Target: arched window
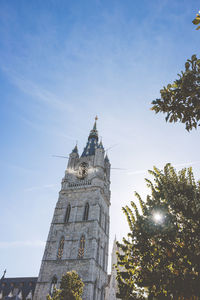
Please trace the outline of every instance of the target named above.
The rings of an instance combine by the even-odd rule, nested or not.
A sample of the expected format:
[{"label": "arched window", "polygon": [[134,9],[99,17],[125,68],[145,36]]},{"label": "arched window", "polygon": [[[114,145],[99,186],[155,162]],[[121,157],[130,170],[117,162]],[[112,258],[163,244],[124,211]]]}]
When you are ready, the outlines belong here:
[{"label": "arched window", "polygon": [[97,244],[97,255],[96,258],[98,264],[99,262],[99,257],[100,243],[100,239],[98,239]]},{"label": "arched window", "polygon": [[78,255],[79,258],[83,258],[84,257],[85,245],[85,239],[84,235],[82,235],[80,240],[80,244],[79,248]]},{"label": "arched window", "polygon": [[60,241],[58,250],[57,257],[59,259],[61,259],[63,255],[64,243],[64,237],[62,237]]},{"label": "arched window", "polygon": [[83,220],[86,221],[88,220],[89,210],[89,205],[90,204],[86,203],[84,211]]},{"label": "arched window", "polygon": [[55,287],[56,289],[57,283],[57,278],[58,277],[54,276],[51,283],[50,290],[50,294],[52,297],[53,293]]},{"label": "arched window", "polygon": [[71,205],[69,204],[67,207],[64,221],[66,223],[70,222],[69,221],[71,209]]},{"label": "arched window", "polygon": [[94,284],[94,289],[93,296],[93,300],[97,299],[96,298],[97,282],[97,279]]}]

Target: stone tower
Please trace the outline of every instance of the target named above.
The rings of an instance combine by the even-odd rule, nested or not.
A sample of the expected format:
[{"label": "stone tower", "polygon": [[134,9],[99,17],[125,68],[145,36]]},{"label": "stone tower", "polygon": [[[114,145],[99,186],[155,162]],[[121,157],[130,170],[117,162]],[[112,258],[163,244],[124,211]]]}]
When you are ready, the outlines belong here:
[{"label": "stone tower", "polygon": [[[111,275],[109,276],[109,280],[108,284],[106,288],[105,296],[105,300],[116,300],[120,298],[117,298],[116,294],[118,291],[117,275],[117,271],[115,267],[116,264],[117,266],[117,252],[121,252],[119,253],[122,254],[122,251],[117,247],[116,240],[116,236],[113,245],[113,247],[111,257]],[[123,268],[118,265],[118,267],[122,272]]]},{"label": "stone tower", "polygon": [[52,292],[54,286],[59,286],[59,282],[63,274],[70,270],[75,270],[82,279],[85,285],[83,296],[83,300],[104,300],[107,281],[108,248],[109,238],[109,217],[110,195],[110,163],[104,149],[101,141],[98,141],[98,132],[96,126],[96,118],[93,128],[90,132],[86,146],[81,156],[79,156],[77,147],[76,145],[69,157],[67,168],[61,185],[61,189],[54,213],[44,253],[34,296],[34,300],[45,300],[47,294]]}]

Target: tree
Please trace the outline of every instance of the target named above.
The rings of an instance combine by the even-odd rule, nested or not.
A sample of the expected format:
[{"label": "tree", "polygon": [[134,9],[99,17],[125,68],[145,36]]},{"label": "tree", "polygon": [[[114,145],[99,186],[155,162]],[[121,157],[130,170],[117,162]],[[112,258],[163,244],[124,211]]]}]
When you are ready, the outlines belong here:
[{"label": "tree", "polygon": [[[117,276],[119,288],[118,297],[125,300],[132,299],[145,299],[145,294],[143,288],[148,288],[149,298],[154,297],[157,299],[177,299],[180,297],[187,299],[192,296],[200,296],[200,186],[200,180],[196,184],[191,168],[187,169],[183,169],[177,173],[171,165],[167,164],[163,171],[154,167],[154,171],[149,171],[154,178],[153,182],[146,178],[147,185],[151,190],[151,195],[148,195],[145,202],[141,199],[140,195],[136,193],[142,212],[140,213],[135,203],[131,201],[131,207],[127,206],[123,208],[125,214],[129,225],[130,231],[128,238],[124,238],[122,243],[118,243],[120,250],[118,256],[118,267]],[[127,288],[129,291],[129,296],[124,292]]]},{"label": "tree", "polygon": [[54,294],[50,295],[48,293],[47,298],[47,300],[60,300],[61,299],[60,296],[61,290],[56,288],[54,288],[53,293]]},{"label": "tree", "polygon": [[82,300],[82,296],[84,284],[77,273],[74,271],[69,271],[71,272],[67,272],[64,276],[63,274],[60,285],[60,289],[57,289],[55,288],[52,296],[48,295],[47,296],[47,300]]},{"label": "tree", "polygon": [[[196,14],[196,18],[192,21],[194,25],[196,25],[200,24],[200,15],[198,14]],[[197,25],[196,30],[199,30],[200,28],[200,26],[198,26]],[[200,11],[199,12],[200,14]]]},{"label": "tree", "polygon": [[[177,122],[179,121],[186,124],[186,130],[190,131],[200,125],[200,61],[194,54],[191,59],[191,61],[189,58],[185,64],[185,72],[181,71],[181,74],[178,74],[179,78],[172,83],[160,90],[161,98],[152,101],[152,108],[156,113],[161,112],[168,114],[165,119],[170,122]],[[195,19],[192,21],[194,25],[198,25],[195,30],[200,30],[200,14],[197,14]]]},{"label": "tree", "polygon": [[165,119],[170,122],[177,122],[179,121],[186,124],[186,129],[189,131],[200,126],[200,59],[197,59],[196,55],[192,55],[191,61],[189,58],[185,64],[185,72],[181,71],[181,74],[178,74],[179,78],[175,80],[172,84],[168,84],[167,86],[160,90],[161,98],[156,100],[152,101],[152,108],[156,113],[161,112],[168,114]]}]

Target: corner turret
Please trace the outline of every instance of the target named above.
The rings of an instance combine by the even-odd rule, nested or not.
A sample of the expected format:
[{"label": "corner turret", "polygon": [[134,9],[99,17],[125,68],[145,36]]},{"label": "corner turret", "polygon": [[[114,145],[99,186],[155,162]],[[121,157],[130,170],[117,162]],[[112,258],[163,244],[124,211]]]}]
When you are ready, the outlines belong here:
[{"label": "corner turret", "polygon": [[102,142],[102,140],[101,140],[97,147],[96,151],[95,152],[94,166],[99,167],[105,168],[103,167],[105,167],[104,160],[104,156],[105,152]]},{"label": "corner turret", "polygon": [[68,169],[70,168],[74,169],[76,164],[77,164],[79,157],[77,143],[74,148],[71,153],[70,153],[67,167]]},{"label": "corner turret", "polygon": [[111,166],[107,153],[104,160],[105,164],[105,168],[107,177],[110,181],[110,168]]}]

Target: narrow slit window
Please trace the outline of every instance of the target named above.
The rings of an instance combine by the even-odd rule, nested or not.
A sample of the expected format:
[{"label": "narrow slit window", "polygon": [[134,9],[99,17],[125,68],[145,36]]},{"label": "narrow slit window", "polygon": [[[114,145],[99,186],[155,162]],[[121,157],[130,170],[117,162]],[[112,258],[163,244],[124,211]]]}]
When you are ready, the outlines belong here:
[{"label": "narrow slit window", "polygon": [[78,255],[79,258],[83,258],[84,257],[85,247],[85,238],[83,235],[80,240],[80,243]]},{"label": "narrow slit window", "polygon": [[64,221],[66,223],[70,222],[69,221],[71,209],[71,205],[69,204],[67,207]]},{"label": "narrow slit window", "polygon": [[102,209],[100,205],[99,216],[99,223],[101,227],[102,212]]},{"label": "narrow slit window", "polygon": [[89,212],[89,205],[90,204],[86,203],[84,211],[83,220],[86,221],[88,220]]},{"label": "narrow slit window", "polygon": [[58,259],[62,259],[64,247],[64,237],[62,237],[60,241],[58,250],[57,257]]},{"label": "narrow slit window", "polygon": [[104,300],[104,287],[102,287],[101,290],[101,298],[99,299]]},{"label": "narrow slit window", "polygon": [[105,213],[105,221],[104,228],[106,234],[107,228],[107,215]]},{"label": "narrow slit window", "polygon": [[96,299],[96,295],[97,285],[97,281],[95,281],[94,286],[93,299],[94,300]]},{"label": "narrow slit window", "polygon": [[105,243],[103,250],[103,270],[105,270],[106,254],[106,245]]},{"label": "narrow slit window", "polygon": [[99,250],[100,246],[100,239],[98,239],[97,244],[97,255],[96,258],[98,264],[99,262],[99,252],[100,248]]},{"label": "narrow slit window", "polygon": [[54,276],[51,283],[50,290],[50,294],[52,297],[54,289],[57,287],[57,278],[58,277]]}]

